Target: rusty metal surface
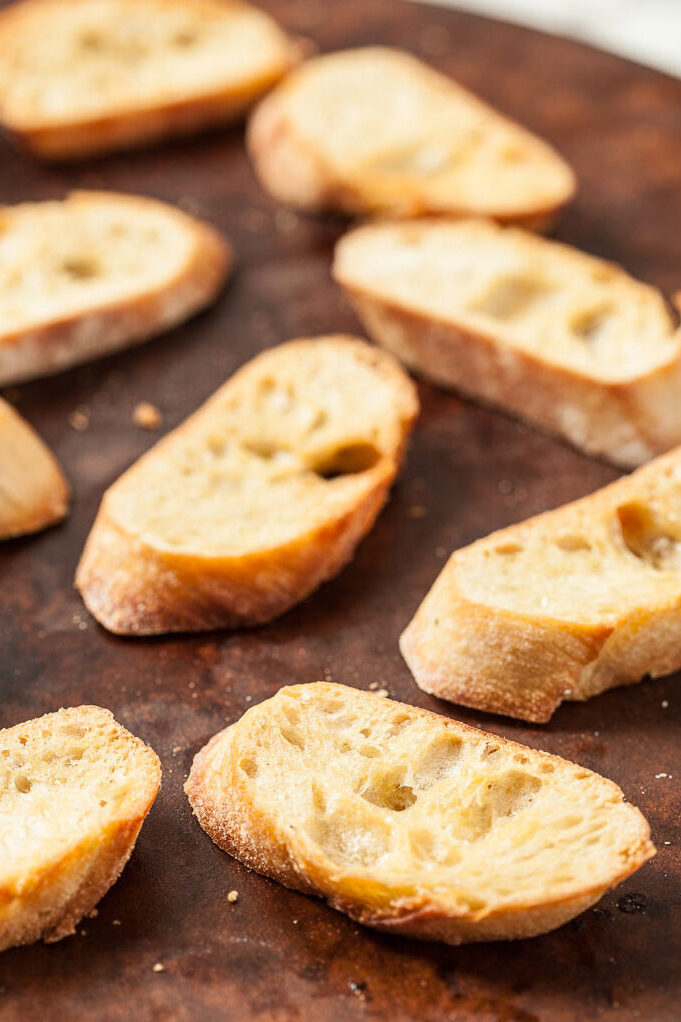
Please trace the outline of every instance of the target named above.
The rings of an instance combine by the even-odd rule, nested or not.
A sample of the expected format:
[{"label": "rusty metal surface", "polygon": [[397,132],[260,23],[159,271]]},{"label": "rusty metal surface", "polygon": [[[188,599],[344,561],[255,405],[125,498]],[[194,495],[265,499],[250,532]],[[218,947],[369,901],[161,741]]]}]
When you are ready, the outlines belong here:
[{"label": "rusty metal surface", "polygon": [[[335,218],[303,218],[276,209],[254,182],[237,128],[199,139],[67,168],[42,168],[0,142],[0,201],[56,196],[73,187],[110,188],[153,194],[211,219],[235,241],[239,271],[217,306],[190,324],[136,350],[14,391],[14,400],[55,449],[75,488],[74,510],[65,525],[37,537],[5,544],[0,552],[0,724],[9,725],[61,706],[91,701],[113,709],[118,719],[152,744],[163,760],[164,784],[124,875],[77,935],[56,945],[15,949],[0,956],[1,1020],[232,1020],[526,1022],[677,1022],[681,1016],[678,771],[681,694],[676,676],[612,692],[583,705],[565,705],[547,728],[531,727],[437,703],[417,690],[397,650],[397,637],[451,549],[499,527],[592,490],[616,477],[614,470],[512,421],[422,385],[423,410],[404,474],[379,521],[346,571],[299,607],[269,626],[248,632],[138,641],[115,639],[91,622],[72,586],[73,572],[103,489],[155,439],[131,423],[135,403],[148,399],[162,408],[165,429],[179,422],[242,362],[269,344],[300,334],[359,328],[328,276],[331,248],[344,224]],[[596,909],[551,935],[524,942],[454,949],[374,935],[318,902],[251,874],[212,846],[193,820],[181,787],[193,755],[211,734],[284,683],[329,678],[362,688],[377,680],[394,695],[578,761],[616,780],[649,817],[660,855]],[[336,4],[274,0],[267,5],[290,28],[313,37],[323,49],[374,41],[404,44],[556,142],[579,172],[581,194],[559,228],[558,237],[623,263],[633,272],[670,290],[681,283],[681,83],[571,43],[476,18],[387,0],[348,0]],[[90,415],[89,429],[78,433],[67,421],[82,406]],[[235,905],[225,899],[231,888],[240,891]]]}]

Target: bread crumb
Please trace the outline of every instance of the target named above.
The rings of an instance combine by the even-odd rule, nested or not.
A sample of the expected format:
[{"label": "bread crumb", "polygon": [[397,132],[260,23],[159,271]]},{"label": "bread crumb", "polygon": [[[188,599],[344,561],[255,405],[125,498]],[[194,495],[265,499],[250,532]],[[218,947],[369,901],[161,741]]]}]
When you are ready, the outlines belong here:
[{"label": "bread crumb", "polygon": [[153,965],[152,970],[153,972],[158,973],[165,971],[165,968],[163,964],[159,962],[158,962]]},{"label": "bread crumb", "polygon": [[68,423],[70,427],[76,431],[84,431],[88,429],[90,425],[90,410],[84,406],[73,411],[68,417]]},{"label": "bread crumb", "polygon": [[112,925],[116,926],[120,926],[121,925],[121,921],[119,919],[115,919],[112,921]]},{"label": "bread crumb", "polygon": [[422,505],[416,505],[409,508],[407,513],[409,518],[417,520],[425,517],[427,513],[426,507]]},{"label": "bread crumb", "polygon": [[81,929],[80,931],[80,935],[84,938],[87,934],[85,929]]},{"label": "bread crumb", "polygon": [[380,688],[376,690],[375,694],[380,697],[384,697],[385,698],[389,696],[389,691],[385,688]]},{"label": "bread crumb", "polygon": [[671,775],[665,772],[660,772],[655,775],[656,780],[657,779],[664,779],[668,778],[671,779]]},{"label": "bread crumb", "polygon": [[237,890],[231,890],[227,896],[227,902],[234,904],[238,899],[239,895]]},{"label": "bread crumb", "polygon": [[158,407],[149,402],[144,401],[137,404],[133,413],[133,420],[136,425],[144,429],[153,430],[159,428],[162,423],[162,415]]},{"label": "bread crumb", "polygon": [[172,749],[172,754],[174,755],[178,754],[181,750],[182,746],[174,746]]},{"label": "bread crumb", "polygon": [[95,918],[98,916],[99,912],[97,908],[93,908],[88,914],[88,918]]},{"label": "bread crumb", "polygon": [[668,708],[669,704],[668,700],[664,699],[666,700],[662,700],[661,705],[661,707],[665,709]]}]

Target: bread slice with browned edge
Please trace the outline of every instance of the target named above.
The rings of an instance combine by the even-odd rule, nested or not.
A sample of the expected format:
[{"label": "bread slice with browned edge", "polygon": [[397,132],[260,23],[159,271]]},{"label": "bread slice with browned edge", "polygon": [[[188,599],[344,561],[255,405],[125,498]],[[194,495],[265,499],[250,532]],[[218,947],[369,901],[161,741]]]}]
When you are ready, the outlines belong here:
[{"label": "bread slice with browned edge", "polygon": [[180,324],[215,299],[231,268],[231,246],[212,227],[165,203],[144,197],[107,192],[74,192],[65,199],[0,207],[0,386],[56,372],[140,342]]},{"label": "bread slice with browned edge", "polygon": [[0,398],[0,540],[12,538],[39,531],[62,520],[68,512],[70,492],[67,482],[56,460],[48,448],[31,427],[10,404]]},{"label": "bread slice with browned edge", "polygon": [[58,0],[21,0],[0,12],[0,122],[12,136],[39,157],[55,160],[72,159],[148,144],[165,137],[183,135],[237,118],[300,59],[301,49],[265,12],[237,0]]},{"label": "bread slice with browned edge", "polygon": [[311,210],[333,208],[352,214],[383,213],[404,216],[423,214],[482,215],[544,229],[550,226],[576,191],[573,171],[549,145],[493,110],[474,95],[404,51],[376,46],[330,54],[309,60],[294,71],[267,96],[252,115],[246,140],[261,182],[278,200]]},{"label": "bread slice with browned edge", "polygon": [[530,937],[554,929],[586,909],[655,854],[646,820],[613,782],[568,761],[513,743],[433,713],[341,685],[321,682],[283,688],[273,697],[250,709],[235,724],[215,736],[196,756],[185,789],[201,826],[217,845],[253,869],[299,891],[320,896],[361,923],[387,932],[451,943]]},{"label": "bread slice with browned edge", "polygon": [[656,678],[681,668],[681,451],[681,447],[596,493],[500,531],[454,552],[401,637],[401,650],[419,686],[427,692],[463,705],[537,722],[546,722],[563,700],[585,700],[610,688],[640,681],[646,674]]},{"label": "bread slice with browned edge", "polygon": [[78,921],[91,911],[119,876],[131,854],[143,822],[157,794],[161,776],[160,762],[153,750],[117,723],[110,712],[95,705],[60,710],[0,731],[0,950],[42,939],[50,943],[72,934]]},{"label": "bread slice with browned edge", "polygon": [[413,384],[391,356],[355,338],[332,336],[291,341],[262,353],[239,370],[203,407],[125,473],[106,493],[79,565],[76,582],[91,613],[108,629],[119,634],[149,634],[243,626],[269,621],[295,604],[344,566],[377,517],[400,465],[418,404]]},{"label": "bread slice with browned edge", "polygon": [[681,443],[681,335],[659,290],[635,280],[618,267],[570,247],[485,220],[450,222],[424,219],[406,224],[373,224],[350,231],[337,245],[333,276],[344,287],[369,334],[411,368],[432,381],[511,412],[565,438],[582,450],[631,468]]}]

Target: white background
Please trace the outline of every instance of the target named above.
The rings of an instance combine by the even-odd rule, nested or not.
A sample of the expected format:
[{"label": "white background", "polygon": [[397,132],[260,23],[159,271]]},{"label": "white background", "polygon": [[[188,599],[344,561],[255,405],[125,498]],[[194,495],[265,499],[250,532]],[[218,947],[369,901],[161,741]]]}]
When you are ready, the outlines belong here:
[{"label": "white background", "polygon": [[[681,77],[681,0],[436,0],[442,6],[448,6],[501,18],[582,40]],[[417,0],[417,2],[432,2],[432,0]]]}]

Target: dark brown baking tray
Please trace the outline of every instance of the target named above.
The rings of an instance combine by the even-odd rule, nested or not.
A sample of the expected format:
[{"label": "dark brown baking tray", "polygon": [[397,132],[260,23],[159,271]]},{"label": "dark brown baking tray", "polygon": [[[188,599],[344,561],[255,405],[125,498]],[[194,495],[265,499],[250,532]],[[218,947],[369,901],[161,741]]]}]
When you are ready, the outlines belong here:
[{"label": "dark brown baking tray", "polygon": [[[155,437],[131,424],[136,402],[149,399],[163,410],[165,430],[179,422],[240,364],[267,345],[301,334],[360,328],[328,276],[332,245],[344,226],[339,218],[303,218],[275,208],[255,182],[237,128],[195,140],[65,168],[43,168],[0,142],[0,202],[57,196],[74,187],[134,190],[174,202],[211,220],[232,238],[238,254],[238,273],[216,307],[172,334],[114,358],[15,390],[10,395],[55,449],[75,487],[74,509],[66,524],[37,537],[5,544],[0,552],[0,725],[9,725],[64,705],[99,702],[156,749],[164,764],[163,788],[122,877],[77,935],[53,946],[36,945],[0,955],[1,1022],[123,1020],[354,1022],[358,1020],[481,1022],[677,1022],[681,1017],[678,740],[681,706],[678,677],[653,681],[560,709],[549,727],[530,727],[439,703],[417,689],[398,653],[397,638],[450,550],[494,529],[591,491],[617,476],[614,470],[506,418],[422,385],[422,412],[404,474],[374,529],[344,573],[271,626],[247,632],[133,641],[111,637],[90,620],[72,586],[75,565],[103,490]],[[648,816],[660,854],[628,882],[575,922],[548,936],[518,943],[447,948],[373,934],[323,905],[248,872],[215,848],[194,821],[181,788],[193,755],[210,735],[285,683],[326,678],[361,687],[379,681],[391,694],[578,761],[616,780]],[[290,29],[306,34],[324,49],[374,42],[398,44],[416,52],[556,143],[578,171],[581,193],[557,232],[560,238],[617,261],[668,291],[681,284],[681,83],[580,45],[471,16],[389,0],[272,0],[266,5]],[[81,407],[90,413],[90,428],[80,433],[69,426],[69,414]],[[231,888],[240,892],[235,905],[225,898]]]}]

